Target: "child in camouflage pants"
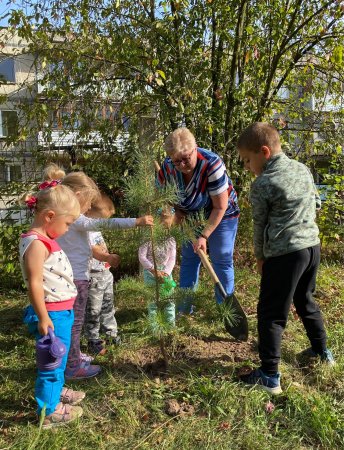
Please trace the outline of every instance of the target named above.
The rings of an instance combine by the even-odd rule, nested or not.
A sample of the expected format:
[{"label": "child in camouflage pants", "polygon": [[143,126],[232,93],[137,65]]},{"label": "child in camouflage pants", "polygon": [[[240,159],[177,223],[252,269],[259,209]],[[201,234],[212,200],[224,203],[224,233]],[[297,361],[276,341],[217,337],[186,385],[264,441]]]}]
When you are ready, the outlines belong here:
[{"label": "child in camouflage pants", "polygon": [[[104,341],[100,339],[100,331],[104,332],[107,343],[119,344],[120,342],[115,315],[113,287],[113,276],[110,270],[110,266],[116,268],[119,264],[120,260],[118,255],[114,254],[109,254],[107,247],[101,232],[89,232],[89,238],[94,258],[91,260],[90,275],[91,275],[89,288],[84,329],[85,335],[88,341],[88,351],[93,354],[103,355],[107,352],[104,346]],[[94,218],[109,218],[114,214],[115,210],[113,203],[110,198],[102,193],[101,201],[96,204],[88,211],[87,216]]]}]

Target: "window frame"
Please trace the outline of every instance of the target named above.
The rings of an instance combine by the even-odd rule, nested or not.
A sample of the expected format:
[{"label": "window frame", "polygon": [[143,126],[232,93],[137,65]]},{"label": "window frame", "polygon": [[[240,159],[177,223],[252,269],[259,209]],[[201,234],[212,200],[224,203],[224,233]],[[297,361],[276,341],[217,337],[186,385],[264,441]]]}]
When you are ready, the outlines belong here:
[{"label": "window frame", "polygon": [[3,134],[4,127],[3,124],[3,112],[16,113],[17,125],[18,127],[18,114],[17,110],[5,109],[0,109],[0,139],[5,139],[9,137],[11,137],[11,133],[8,133],[8,125],[7,128],[7,134]]},{"label": "window frame", "polygon": [[[2,162],[0,162],[0,170],[1,174],[0,179],[0,185],[4,185],[11,182],[22,182],[23,180],[23,174],[22,165],[19,163],[14,163],[6,161]],[[19,179],[13,179],[13,174],[11,170],[12,167],[19,168],[20,175]]]},{"label": "window frame", "polygon": [[[8,77],[3,74],[2,75],[0,70],[0,84],[10,84],[8,83],[16,84],[16,77],[15,64],[15,60],[13,56],[7,55],[2,60],[0,60],[0,65],[5,62],[8,61],[12,62],[12,66],[10,69],[12,73],[12,75],[11,73],[13,79],[8,79]],[[3,81],[1,78],[1,74],[4,79]]]}]

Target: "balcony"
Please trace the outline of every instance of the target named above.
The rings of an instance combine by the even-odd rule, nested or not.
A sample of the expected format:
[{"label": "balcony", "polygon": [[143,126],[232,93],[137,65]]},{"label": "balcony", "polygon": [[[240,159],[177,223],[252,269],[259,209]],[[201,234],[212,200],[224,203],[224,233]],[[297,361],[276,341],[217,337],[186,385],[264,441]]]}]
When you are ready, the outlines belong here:
[{"label": "balcony", "polygon": [[[77,132],[66,132],[62,130],[52,131],[48,138],[46,137],[44,132],[38,132],[38,147],[44,150],[53,150],[62,152],[73,147],[94,150],[101,150],[103,146],[102,140],[100,134],[96,132],[90,132],[87,138],[81,138]],[[117,136],[113,143],[114,146],[120,151],[124,148],[124,144],[129,135],[127,131]]]}]

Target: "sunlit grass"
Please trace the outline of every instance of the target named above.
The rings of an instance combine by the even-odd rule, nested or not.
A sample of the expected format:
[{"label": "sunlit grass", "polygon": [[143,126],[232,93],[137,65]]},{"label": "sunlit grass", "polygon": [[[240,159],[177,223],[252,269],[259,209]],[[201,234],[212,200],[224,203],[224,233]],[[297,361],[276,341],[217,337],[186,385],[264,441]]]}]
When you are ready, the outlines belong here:
[{"label": "sunlit grass", "polygon": [[[316,364],[312,367],[301,367],[297,361],[296,354],[309,345],[301,323],[291,312],[283,342],[281,371],[283,394],[272,399],[267,393],[246,388],[237,382],[236,370],[251,361],[237,361],[222,354],[217,358],[191,353],[192,345],[212,337],[214,344],[221,346],[229,342],[215,304],[211,283],[204,277],[199,288],[203,296],[197,300],[195,317],[184,317],[178,321],[179,330],[170,341],[171,366],[168,374],[161,374],[154,365],[159,357],[159,349],[153,338],[144,333],[146,308],[144,300],[135,294],[119,293],[117,297],[117,318],[123,337],[123,345],[109,350],[99,361],[104,368],[102,376],[96,379],[70,384],[73,388],[83,389],[88,393],[83,405],[84,414],[80,421],[64,428],[39,432],[34,412],[35,406],[33,395],[35,373],[34,344],[22,323],[22,310],[26,303],[26,296],[18,291],[8,289],[0,294],[0,398],[1,404],[0,449],[115,449],[224,449],[260,450],[277,449],[344,449],[344,363],[342,353],[344,334],[344,271],[341,266],[327,264],[321,267],[318,280],[317,299],[323,311],[328,329],[329,345],[336,357],[337,365],[332,369]],[[250,268],[236,269],[237,295],[248,315],[253,348],[252,357],[257,359],[254,349],[256,338],[256,322],[255,311],[260,280]],[[193,414],[171,416],[166,413],[166,401],[176,400],[180,404],[193,405]],[[272,412],[267,411],[268,400],[275,404]]]}]

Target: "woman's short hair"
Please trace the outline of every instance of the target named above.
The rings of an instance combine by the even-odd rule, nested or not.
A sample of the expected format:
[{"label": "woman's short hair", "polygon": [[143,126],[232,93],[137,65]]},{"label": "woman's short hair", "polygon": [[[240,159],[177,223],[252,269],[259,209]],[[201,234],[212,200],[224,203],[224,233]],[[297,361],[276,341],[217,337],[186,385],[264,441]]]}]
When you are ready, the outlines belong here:
[{"label": "woman's short hair", "polygon": [[183,154],[187,153],[196,148],[196,141],[194,136],[188,128],[184,127],[175,130],[167,136],[164,144],[164,148],[168,156],[179,154]]}]

